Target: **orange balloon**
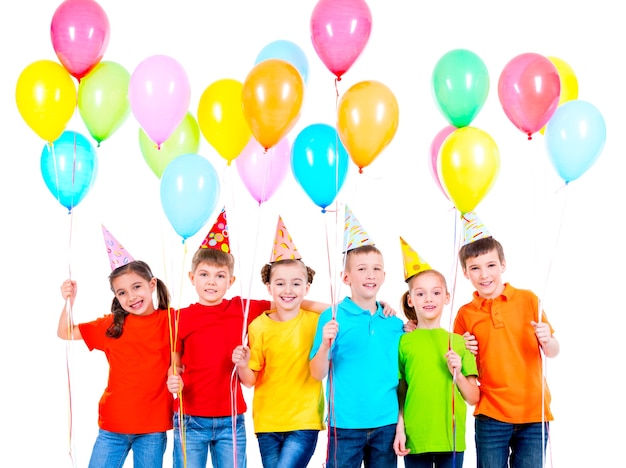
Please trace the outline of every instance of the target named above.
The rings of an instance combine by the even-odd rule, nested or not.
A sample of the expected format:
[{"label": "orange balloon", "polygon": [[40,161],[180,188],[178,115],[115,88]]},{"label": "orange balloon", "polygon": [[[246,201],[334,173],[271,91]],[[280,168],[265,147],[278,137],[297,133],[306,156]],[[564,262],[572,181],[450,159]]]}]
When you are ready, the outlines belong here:
[{"label": "orange balloon", "polygon": [[369,165],[392,140],[396,132],[398,125],[399,110],[398,103],[394,95],[388,87],[378,81],[364,81],[356,84],[346,91],[340,100],[338,107],[338,133],[350,157],[359,168],[360,173],[364,167]]},{"label": "orange balloon", "polygon": [[257,64],[250,72],[244,82],[242,94],[242,103],[245,118],[254,137],[266,150],[277,144],[295,125],[299,117],[302,105],[304,84],[301,74],[294,66],[287,62],[279,59],[268,59]]}]

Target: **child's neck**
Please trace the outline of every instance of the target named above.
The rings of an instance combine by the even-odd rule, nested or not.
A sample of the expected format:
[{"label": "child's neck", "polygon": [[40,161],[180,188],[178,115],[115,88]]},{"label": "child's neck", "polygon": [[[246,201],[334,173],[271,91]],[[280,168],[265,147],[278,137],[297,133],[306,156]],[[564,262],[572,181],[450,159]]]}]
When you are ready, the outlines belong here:
[{"label": "child's neck", "polygon": [[378,308],[378,304],[375,297],[371,298],[364,298],[352,296],[351,300],[362,309],[370,311],[371,315],[375,314]]},{"label": "child's neck", "polygon": [[298,315],[300,311],[300,307],[290,310],[286,310],[278,308],[272,313],[268,315],[271,319],[277,322],[285,322],[293,319]]}]

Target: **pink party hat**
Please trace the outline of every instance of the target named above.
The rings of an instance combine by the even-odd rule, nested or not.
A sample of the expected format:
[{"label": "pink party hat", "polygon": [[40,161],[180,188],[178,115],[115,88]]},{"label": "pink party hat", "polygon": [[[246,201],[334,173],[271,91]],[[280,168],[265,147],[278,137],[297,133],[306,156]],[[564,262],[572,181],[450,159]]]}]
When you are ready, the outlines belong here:
[{"label": "pink party hat", "polygon": [[281,217],[279,215],[276,231],[274,243],[269,263],[273,263],[281,260],[292,259],[300,259],[302,258],[285,226]]},{"label": "pink party hat", "polygon": [[225,209],[223,207],[215,223],[203,241],[199,248],[207,248],[219,250],[228,253],[230,252],[228,228]]},{"label": "pink party hat", "polygon": [[461,215],[464,225],[464,239],[462,245],[466,245],[483,238],[491,237],[490,233],[478,217],[475,212],[471,211]]},{"label": "pink party hat", "polygon": [[400,236],[400,241],[403,258],[404,272],[404,278],[406,282],[413,276],[421,272],[432,269],[430,265],[420,257],[418,253]]},{"label": "pink party hat", "polygon": [[344,242],[344,254],[350,250],[366,245],[374,245],[373,241],[363,228],[358,220],[354,215],[346,204],[345,211]]},{"label": "pink party hat", "polygon": [[112,270],[131,262],[135,260],[106,228],[102,224],[102,229],[105,243],[110,262],[111,268]]}]

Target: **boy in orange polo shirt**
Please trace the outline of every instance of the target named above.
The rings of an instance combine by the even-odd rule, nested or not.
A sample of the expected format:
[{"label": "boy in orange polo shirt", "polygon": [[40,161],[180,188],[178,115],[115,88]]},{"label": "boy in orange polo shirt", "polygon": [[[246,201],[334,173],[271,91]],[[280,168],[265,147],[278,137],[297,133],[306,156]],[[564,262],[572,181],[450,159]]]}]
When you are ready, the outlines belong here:
[{"label": "boy in orange polo shirt", "polygon": [[454,332],[464,335],[467,340],[478,340],[477,359],[480,387],[480,399],[475,408],[475,437],[478,468],[509,467],[514,468],[533,468],[543,466],[549,423],[553,418],[550,408],[550,393],[542,371],[542,352],[547,357],[555,357],[559,351],[559,343],[553,335],[553,330],[544,312],[539,319],[539,298],[530,291],[515,288],[501,279],[506,267],[502,245],[492,237],[474,213],[465,213],[463,217],[465,228],[465,241],[459,252],[459,258],[465,277],[470,280],[475,290],[472,301],[459,309],[454,325]]}]

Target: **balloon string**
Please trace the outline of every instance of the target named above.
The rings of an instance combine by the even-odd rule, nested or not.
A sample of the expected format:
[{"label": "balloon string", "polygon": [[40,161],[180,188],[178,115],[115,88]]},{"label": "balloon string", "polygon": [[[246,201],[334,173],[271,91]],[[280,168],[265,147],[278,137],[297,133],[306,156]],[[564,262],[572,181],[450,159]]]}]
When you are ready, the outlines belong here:
[{"label": "balloon string", "polygon": [[[72,382],[73,378],[72,365],[72,342],[74,337],[73,332],[73,310],[71,302],[67,297],[65,306],[67,311],[66,318],[66,325],[67,329],[65,353],[66,367],[67,387],[68,391],[67,395],[68,415],[68,453],[73,467],[78,466],[75,457],[75,443],[73,435],[74,431],[73,422],[73,391]],[[70,211],[69,221],[68,248],[68,266],[69,278],[72,279],[71,260],[73,221],[73,215]]]}]

